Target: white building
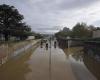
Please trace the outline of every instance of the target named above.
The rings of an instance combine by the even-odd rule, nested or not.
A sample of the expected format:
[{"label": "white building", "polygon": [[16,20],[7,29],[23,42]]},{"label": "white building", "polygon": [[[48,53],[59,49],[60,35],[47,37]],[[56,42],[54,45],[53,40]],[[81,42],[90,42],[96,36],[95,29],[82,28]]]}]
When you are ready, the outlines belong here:
[{"label": "white building", "polygon": [[27,40],[35,39],[35,36],[28,36]]},{"label": "white building", "polygon": [[100,38],[100,30],[96,30],[94,31],[93,32],[93,38]]}]

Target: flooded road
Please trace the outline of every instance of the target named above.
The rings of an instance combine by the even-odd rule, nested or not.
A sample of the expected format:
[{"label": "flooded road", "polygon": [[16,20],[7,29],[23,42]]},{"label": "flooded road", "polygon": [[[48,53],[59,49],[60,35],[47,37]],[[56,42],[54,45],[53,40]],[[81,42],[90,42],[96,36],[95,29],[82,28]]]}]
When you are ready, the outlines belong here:
[{"label": "flooded road", "polygon": [[47,51],[45,47],[42,48],[38,47],[35,51],[33,55],[32,54],[29,61],[28,59],[29,68],[33,71],[31,71],[25,75],[26,80],[76,80],[74,74],[73,75],[72,70],[69,64],[67,64],[66,57],[62,50],[58,48],[55,49],[52,45],[51,50],[49,47]]},{"label": "flooded road", "polygon": [[[26,54],[19,56],[16,57],[18,58],[14,58],[10,60],[6,63],[0,67],[0,79],[3,80],[97,80],[96,78],[85,65],[85,63],[83,63],[88,61],[84,61],[83,56],[83,52],[80,52],[81,48],[70,48],[69,52],[68,49],[64,50],[64,51],[58,47],[56,48],[55,49],[53,45],[52,44],[51,49],[49,47],[47,51],[43,45],[43,48],[40,48],[40,46],[36,48],[36,46],[34,49],[34,47],[29,50],[25,52],[24,53]],[[65,54],[64,52],[65,50]]]}]

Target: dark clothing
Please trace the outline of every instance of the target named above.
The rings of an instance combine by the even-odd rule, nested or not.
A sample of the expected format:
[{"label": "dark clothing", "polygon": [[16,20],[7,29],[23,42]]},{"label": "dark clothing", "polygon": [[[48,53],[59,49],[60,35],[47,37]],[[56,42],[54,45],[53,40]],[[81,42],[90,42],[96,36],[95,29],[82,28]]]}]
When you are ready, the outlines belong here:
[{"label": "dark clothing", "polygon": [[46,43],[46,51],[48,48],[48,43]]},{"label": "dark clothing", "polygon": [[57,42],[55,40],[54,44],[54,48],[56,48]]},{"label": "dark clothing", "polygon": [[43,46],[43,41],[41,41],[41,44],[40,42],[41,45],[41,49]]}]

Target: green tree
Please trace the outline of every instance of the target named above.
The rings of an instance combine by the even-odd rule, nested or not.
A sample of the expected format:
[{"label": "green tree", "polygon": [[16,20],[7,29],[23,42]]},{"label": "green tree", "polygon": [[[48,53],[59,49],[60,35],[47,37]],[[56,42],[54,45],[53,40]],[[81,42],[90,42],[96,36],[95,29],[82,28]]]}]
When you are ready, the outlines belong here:
[{"label": "green tree", "polygon": [[11,34],[13,36],[15,36],[21,39],[21,40],[25,39],[29,36],[32,35],[32,34],[30,26],[26,25],[26,23],[19,23],[15,25],[17,26],[13,28],[15,29],[12,29]]},{"label": "green tree", "polygon": [[87,24],[83,23],[78,23],[73,27],[72,32],[72,37],[77,38],[85,38],[89,37],[91,33],[90,32],[88,29],[88,28]]},{"label": "green tree", "polygon": [[38,39],[43,38],[42,34],[36,33],[35,34],[35,39]]},{"label": "green tree", "polygon": [[71,36],[71,30],[69,28],[65,27],[64,26],[63,30],[60,31],[55,34],[56,37],[61,37],[66,38],[67,36]]},{"label": "green tree", "polygon": [[0,5],[0,28],[1,26],[0,33],[1,31],[4,35],[6,41],[8,41],[9,37],[12,33],[12,31],[13,31],[17,30],[15,29],[19,27],[16,27],[16,24],[20,24],[22,21],[24,17],[23,18],[23,14],[22,16],[14,6],[10,6],[5,4],[2,5]]}]

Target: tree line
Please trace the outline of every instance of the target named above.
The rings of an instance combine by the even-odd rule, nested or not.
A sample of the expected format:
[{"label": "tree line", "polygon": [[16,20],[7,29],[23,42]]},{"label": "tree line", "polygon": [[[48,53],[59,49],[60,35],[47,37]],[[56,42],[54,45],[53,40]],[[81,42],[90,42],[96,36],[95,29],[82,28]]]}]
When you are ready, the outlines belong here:
[{"label": "tree line", "polygon": [[4,35],[3,36],[6,42],[7,41],[8,41],[10,37],[15,37],[21,40],[22,40],[26,39],[29,35],[33,35],[33,33],[31,31],[31,27],[24,22],[23,23],[24,16],[21,14],[19,12],[14,6],[11,6],[6,4],[2,4],[1,6],[0,4],[0,35]]},{"label": "tree line", "polygon": [[74,25],[72,29],[70,29],[66,27],[63,28],[63,30],[61,30],[55,34],[56,37],[60,37],[67,38],[65,37],[70,36],[72,38],[82,38],[80,39],[92,38],[93,32],[93,31],[98,29],[99,31],[100,29],[99,27],[96,27],[92,25],[87,25],[86,23],[82,22],[81,23],[77,23],[75,26]]}]

